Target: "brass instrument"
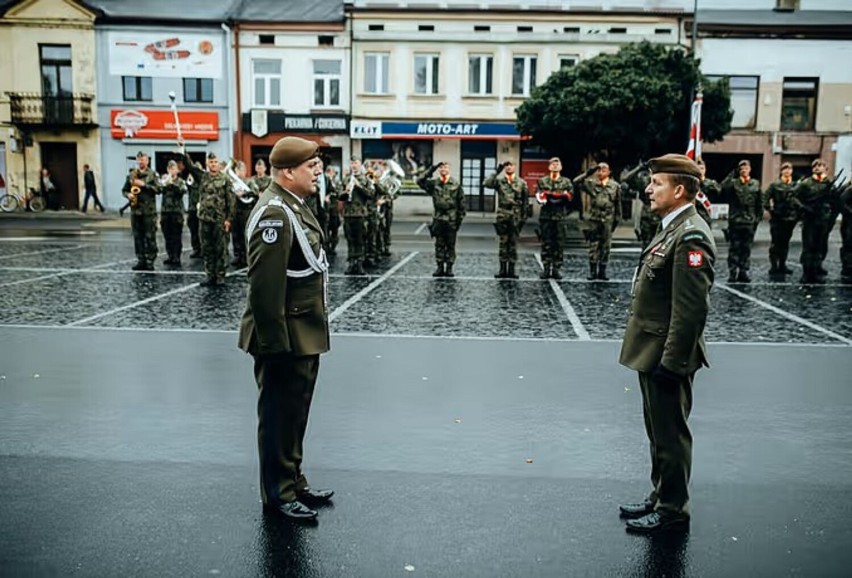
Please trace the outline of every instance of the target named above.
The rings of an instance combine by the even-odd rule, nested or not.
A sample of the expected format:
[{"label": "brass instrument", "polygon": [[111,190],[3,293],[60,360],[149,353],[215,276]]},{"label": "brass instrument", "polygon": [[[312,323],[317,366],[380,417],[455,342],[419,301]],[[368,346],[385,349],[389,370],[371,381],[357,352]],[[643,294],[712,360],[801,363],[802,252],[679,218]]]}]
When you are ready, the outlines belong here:
[{"label": "brass instrument", "polygon": [[240,201],[246,204],[250,204],[256,201],[253,190],[237,175],[234,169],[237,163],[235,159],[231,158],[228,162],[224,171],[231,181],[232,185],[232,190]]},{"label": "brass instrument", "polygon": [[400,165],[392,159],[387,160],[388,169],[382,174],[377,183],[383,186],[387,193],[386,193],[391,199],[395,199],[399,192],[402,186],[402,179],[405,174]]},{"label": "brass instrument", "polygon": [[141,187],[131,183],[138,179],[138,169],[134,168],[130,172],[130,176],[129,176],[131,184],[130,190],[128,194],[128,199],[130,203],[131,207],[136,207],[138,202],[138,196],[141,192]]},{"label": "brass instrument", "polygon": [[161,176],[159,183],[160,181],[160,186],[166,186],[174,183],[174,178],[168,173],[166,173]]}]

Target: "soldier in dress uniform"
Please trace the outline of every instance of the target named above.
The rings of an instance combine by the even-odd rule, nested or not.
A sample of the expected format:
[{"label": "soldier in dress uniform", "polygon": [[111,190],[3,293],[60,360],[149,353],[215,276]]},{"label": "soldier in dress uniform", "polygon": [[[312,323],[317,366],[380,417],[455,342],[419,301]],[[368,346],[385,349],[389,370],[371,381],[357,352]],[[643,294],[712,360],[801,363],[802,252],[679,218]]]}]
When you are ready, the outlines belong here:
[{"label": "soldier in dress uniform", "polygon": [[361,158],[357,155],[352,155],[350,163],[350,174],[346,186],[340,196],[344,206],[344,233],[346,237],[348,250],[347,255],[348,263],[345,275],[364,275],[365,243],[365,222],[368,216],[368,206],[375,199],[375,188],[372,180],[362,173],[362,165]]},{"label": "soldier in dress uniform", "polygon": [[779,179],[771,183],[765,192],[764,209],[770,213],[770,225],[771,243],[769,249],[769,254],[771,266],[769,274],[788,274],[793,272],[787,267],[786,263],[789,251],[789,243],[799,217],[801,206],[795,192],[796,185],[792,179],[793,166],[788,162],[784,162],[781,166]]},{"label": "soldier in dress uniform", "polygon": [[711,229],[697,214],[693,201],[699,188],[699,167],[685,155],[669,154],[649,161],[653,179],[647,188],[652,208],[662,216],[662,228],[642,253],[640,265],[634,277],[630,312],[620,355],[620,364],[638,372],[646,434],[650,443],[652,490],[643,501],[620,506],[620,516],[627,518],[626,531],[651,534],[671,530],[686,530],[689,523],[689,484],[692,459],[692,435],[687,422],[692,407],[694,375],[701,366],[708,366],[704,332],[709,306],[709,293],[714,280],[715,246]]},{"label": "soldier in dress uniform", "polygon": [[182,240],[184,221],[183,196],[187,194],[187,187],[184,180],[180,176],[177,162],[171,159],[167,165],[168,174],[161,185],[162,196],[160,225],[165,240],[166,250],[168,257],[163,262],[168,265],[181,266]]},{"label": "soldier in dress uniform", "polygon": [[[154,271],[154,264],[158,251],[156,237],[157,218],[156,195],[160,193],[159,179],[149,165],[149,156],[144,152],[140,151],[136,156],[138,167],[130,171],[122,190],[124,196],[128,198],[131,210],[131,225],[134,241],[134,246],[137,262],[131,269],[137,271]],[[134,192],[136,188],[140,189],[138,193]]]},{"label": "soldier in dress uniform", "polygon": [[189,165],[193,179],[199,183],[198,217],[200,225],[200,240],[205,271],[207,279],[201,282],[201,286],[219,286],[224,285],[227,268],[227,237],[231,230],[234,218],[236,198],[233,192],[233,186],[228,176],[221,171],[221,165],[213,152],[207,154],[207,172],[191,164],[191,159],[185,154],[185,164]]},{"label": "soldier in dress uniform", "polygon": [[524,222],[529,215],[530,210],[529,199],[529,191],[526,182],[516,174],[514,162],[508,160],[498,165],[496,172],[483,182],[483,186],[495,190],[497,198],[496,220],[494,226],[499,238],[499,256],[500,268],[494,278],[503,278],[518,279],[515,269],[517,258],[517,242]]},{"label": "soldier in dress uniform", "polygon": [[[466,214],[464,192],[459,182],[450,176],[450,165],[446,161],[434,165],[416,181],[418,186],[433,198],[433,218],[429,229],[434,241],[436,265],[436,269],[433,273],[433,277],[454,277],[453,266],[456,258],[455,249],[457,233]],[[437,178],[430,178],[436,170],[440,173]]]},{"label": "soldier in dress uniform", "polygon": [[827,272],[823,267],[823,262],[827,255],[829,236],[837,215],[836,208],[837,199],[833,198],[833,183],[828,177],[826,162],[819,158],[812,161],[812,175],[798,182],[795,188],[795,194],[801,206],[802,230],[802,250],[800,260],[803,268],[802,283],[811,284],[820,284],[825,283]]},{"label": "soldier in dress uniform", "polygon": [[538,180],[537,184],[536,199],[541,205],[539,220],[542,244],[541,249],[541,256],[544,269],[540,276],[543,279],[551,278],[561,279],[560,269],[562,265],[565,240],[565,222],[569,215],[573,198],[573,186],[570,179],[561,175],[562,166],[561,161],[558,157],[552,157],[549,161],[548,167],[549,173]]},{"label": "soldier in dress uniform", "polygon": [[[251,186],[246,183],[249,187],[249,191],[243,191],[236,195],[235,204],[235,212],[234,221],[232,229],[232,244],[234,257],[231,262],[231,265],[237,268],[245,268],[247,265],[246,256],[247,254],[246,241],[244,233],[248,218],[259,196]],[[234,166],[234,173],[244,182],[246,182],[247,174],[247,169],[244,161],[237,161]]]},{"label": "soldier in dress uniform", "polygon": [[320,355],[330,349],[327,294],[327,263],[323,249],[323,233],[315,217],[305,204],[305,198],[316,192],[316,181],[323,171],[316,143],[296,137],[284,137],[276,143],[270,155],[274,181],[262,194],[251,215],[245,232],[248,244],[248,289],[245,311],[240,325],[239,347],[254,357],[254,374],[258,389],[258,447],[260,462],[260,491],[264,513],[309,523],[317,518],[316,507],[331,503],[333,491],[310,488],[303,469],[304,441],[311,403],[318,375]]},{"label": "soldier in dress uniform", "polygon": [[583,183],[584,196],[583,201],[586,217],[590,224],[588,229],[589,245],[589,280],[609,280],[606,273],[612,240],[612,235],[621,219],[622,212],[621,203],[620,186],[611,176],[610,166],[606,163],[598,163],[597,168],[597,174],[586,179]]},{"label": "soldier in dress uniform", "polygon": [[737,175],[731,174],[721,183],[721,196],[729,204],[728,231],[729,246],[728,263],[729,272],[728,283],[736,282],[747,283],[751,282],[749,271],[751,263],[751,253],[755,232],[763,214],[762,194],[759,181],[750,177],[751,169],[750,161],[743,159],[738,164]]}]

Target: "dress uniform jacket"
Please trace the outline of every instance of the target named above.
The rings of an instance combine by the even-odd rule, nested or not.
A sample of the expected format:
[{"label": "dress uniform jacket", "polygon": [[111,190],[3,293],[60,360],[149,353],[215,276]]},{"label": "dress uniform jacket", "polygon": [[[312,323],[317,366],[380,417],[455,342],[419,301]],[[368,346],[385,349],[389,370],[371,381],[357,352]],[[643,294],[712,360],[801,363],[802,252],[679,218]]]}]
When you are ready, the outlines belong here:
[{"label": "dress uniform jacket", "polygon": [[[324,265],[323,238],[321,227],[310,209],[291,194],[273,182],[260,197],[250,217],[246,230],[248,253],[248,277],[249,285],[246,308],[240,327],[239,348],[253,355],[259,355],[285,352],[298,356],[319,354],[330,350],[328,315],[326,299],[327,285],[325,271],[316,271],[316,264]],[[295,230],[284,207],[290,210],[309,243],[312,255],[305,255],[298,240],[299,232]]]},{"label": "dress uniform jacket", "polygon": [[656,235],[642,252],[641,261],[634,280],[631,309],[620,356],[620,364],[641,372],[652,372],[659,363],[669,370],[683,376],[690,375],[702,366],[709,366],[704,339],[704,329],[709,306],[709,290],[713,283],[716,248],[710,229],[698,215],[694,206],[690,206],[681,213],[663,230]]}]

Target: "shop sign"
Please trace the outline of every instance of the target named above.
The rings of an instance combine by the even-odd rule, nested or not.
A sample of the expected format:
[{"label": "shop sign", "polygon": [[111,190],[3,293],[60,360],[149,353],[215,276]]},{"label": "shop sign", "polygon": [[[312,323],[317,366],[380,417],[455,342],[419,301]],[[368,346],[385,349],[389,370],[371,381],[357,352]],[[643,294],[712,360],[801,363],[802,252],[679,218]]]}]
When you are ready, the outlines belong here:
[{"label": "shop sign", "polygon": [[406,122],[383,121],[381,128],[381,138],[410,138],[485,139],[519,140],[523,138],[512,123],[463,122],[449,121],[428,121]]},{"label": "shop sign", "polygon": [[[113,138],[122,139],[126,138],[145,139],[177,139],[177,127],[172,110],[160,110],[112,109],[111,114],[111,134]],[[192,111],[179,112],[181,135],[185,140],[219,140],[219,116],[217,112]]]},{"label": "shop sign", "polygon": [[350,127],[350,137],[354,139],[378,139],[382,138],[382,121],[356,120],[352,120]]},{"label": "shop sign", "polygon": [[286,115],[283,119],[283,132],[337,133],[348,133],[348,118],[345,116],[327,115]]}]

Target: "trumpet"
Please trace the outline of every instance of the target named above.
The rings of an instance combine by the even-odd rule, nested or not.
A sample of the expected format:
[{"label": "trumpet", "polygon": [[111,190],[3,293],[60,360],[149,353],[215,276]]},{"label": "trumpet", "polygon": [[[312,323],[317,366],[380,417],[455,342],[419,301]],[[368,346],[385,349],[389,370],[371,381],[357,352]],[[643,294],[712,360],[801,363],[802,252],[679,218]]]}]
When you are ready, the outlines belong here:
[{"label": "trumpet", "polygon": [[159,182],[161,187],[162,186],[166,186],[171,184],[174,182],[174,178],[168,173],[164,173],[161,177]]}]

